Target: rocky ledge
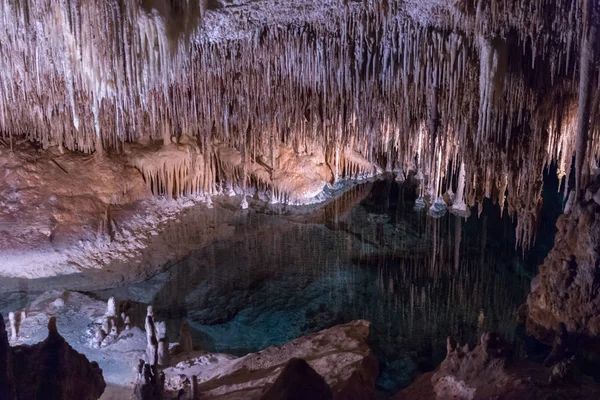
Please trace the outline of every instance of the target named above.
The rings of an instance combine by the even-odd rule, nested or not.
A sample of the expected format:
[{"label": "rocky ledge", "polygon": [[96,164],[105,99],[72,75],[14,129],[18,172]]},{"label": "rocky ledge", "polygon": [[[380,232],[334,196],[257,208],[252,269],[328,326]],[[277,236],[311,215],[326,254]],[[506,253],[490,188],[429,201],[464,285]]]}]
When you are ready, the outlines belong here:
[{"label": "rocky ledge", "polygon": [[570,339],[569,345],[574,352],[585,348],[588,355],[593,348],[600,349],[598,338],[600,331],[600,188],[596,185],[587,189],[584,199],[580,202],[567,207],[564,215],[560,216],[557,222],[557,231],[554,246],[539,269],[539,273],[532,282],[531,292],[528,297],[526,319],[528,333],[545,343],[552,343],[556,335],[560,330],[560,324],[564,323]]},{"label": "rocky ledge", "polygon": [[[250,400],[264,397],[270,399],[281,390],[284,390],[295,381],[302,380],[307,376],[311,377],[319,392],[327,394],[327,385],[331,389],[331,393],[336,400],[347,399],[369,399],[374,398],[375,381],[378,373],[378,364],[367,343],[371,323],[364,320],[358,320],[299,338],[282,346],[276,346],[236,359],[211,362],[210,354],[189,358],[173,367],[164,370],[166,378],[166,391],[173,393],[192,390],[202,399]],[[293,359],[302,359],[308,363],[308,367]],[[325,385],[314,372],[324,379]],[[290,360],[294,361],[290,365],[286,366]]]},{"label": "rocky ledge", "polygon": [[96,362],[89,362],[87,358],[73,349],[57,331],[55,317],[51,318],[48,327],[48,336],[46,340],[31,346],[26,345],[10,347],[3,318],[0,314],[0,399],[5,400],[96,400],[102,395],[106,387],[101,370]]},{"label": "rocky ledge", "polygon": [[578,373],[571,358],[557,362],[551,369],[525,360],[513,357],[512,347],[497,333],[486,333],[481,336],[480,342],[475,348],[467,344],[461,348],[452,338],[448,338],[446,358],[435,371],[420,376],[412,385],[395,396],[392,400],[467,399],[547,399],[554,398],[585,399],[600,398],[600,390],[592,379]]}]

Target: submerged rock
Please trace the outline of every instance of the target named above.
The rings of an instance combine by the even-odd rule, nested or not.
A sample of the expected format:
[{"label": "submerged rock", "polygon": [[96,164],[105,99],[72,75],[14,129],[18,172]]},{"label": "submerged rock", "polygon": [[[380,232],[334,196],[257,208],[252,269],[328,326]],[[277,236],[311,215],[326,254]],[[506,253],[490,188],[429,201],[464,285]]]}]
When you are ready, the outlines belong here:
[{"label": "submerged rock", "polygon": [[497,333],[483,333],[478,346],[472,347],[467,344],[461,348],[452,338],[448,338],[447,355],[445,359],[435,371],[422,375],[412,385],[395,396],[392,400],[457,399],[545,399],[560,395],[560,398],[579,399],[600,398],[600,389],[591,378],[566,371],[570,366],[569,362],[561,363],[556,371],[522,359],[513,358],[513,348]]},{"label": "submerged rock", "polygon": [[[371,324],[364,320],[357,320],[296,339],[284,345],[271,347],[259,352],[235,359],[229,359],[208,354],[201,356],[209,362],[190,362],[190,367],[174,367],[165,369],[167,380],[166,387],[171,393],[176,393],[183,388],[183,382],[192,380],[191,375],[197,377],[198,384],[197,391],[201,399],[245,400],[260,399],[262,395],[274,395],[270,388],[274,391],[283,390],[287,385],[294,386],[294,376],[310,377],[311,382],[317,380],[313,374],[307,371],[306,366],[298,365],[299,361],[294,361],[290,367],[289,360],[296,358],[302,358],[329,386],[335,399],[369,399],[374,397],[375,382],[378,372],[378,364],[367,342]],[[181,379],[185,375],[190,379]],[[270,399],[280,397],[266,397]]]},{"label": "submerged rock", "polygon": [[600,190],[590,188],[584,200],[573,205],[569,214],[563,215],[557,221],[557,231],[554,246],[539,269],[539,273],[532,282],[531,291],[527,300],[527,331],[542,341],[551,345],[559,331],[560,324],[564,323],[574,345],[577,344],[580,349],[594,342],[596,348],[600,349],[598,337],[600,333],[600,293],[597,289],[600,285],[600,205],[593,200]]}]

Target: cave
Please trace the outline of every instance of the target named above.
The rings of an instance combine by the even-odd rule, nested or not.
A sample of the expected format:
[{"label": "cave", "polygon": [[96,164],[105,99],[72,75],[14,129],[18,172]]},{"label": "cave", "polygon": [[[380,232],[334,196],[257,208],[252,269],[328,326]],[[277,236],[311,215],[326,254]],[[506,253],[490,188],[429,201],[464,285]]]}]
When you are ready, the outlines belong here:
[{"label": "cave", "polygon": [[319,399],[598,399],[600,393],[600,0],[0,0],[0,400]]}]

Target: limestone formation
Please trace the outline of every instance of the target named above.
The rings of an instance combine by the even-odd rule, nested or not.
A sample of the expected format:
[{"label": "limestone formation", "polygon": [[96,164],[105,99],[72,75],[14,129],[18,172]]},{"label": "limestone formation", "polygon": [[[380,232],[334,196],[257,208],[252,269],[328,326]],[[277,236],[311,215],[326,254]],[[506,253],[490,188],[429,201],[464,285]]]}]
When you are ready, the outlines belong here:
[{"label": "limestone formation", "polygon": [[169,367],[170,363],[169,342],[167,336],[158,339],[157,354],[157,365],[163,367]]},{"label": "limestone formation", "polygon": [[132,325],[130,316],[123,314],[123,319],[125,327],[126,331],[127,330],[131,329]]},{"label": "limestone formation", "polygon": [[152,315],[148,313],[145,324],[146,335],[147,339],[146,358],[147,363],[152,366],[156,366],[158,363],[158,341],[156,337],[156,332]]},{"label": "limestone formation", "polygon": [[[305,336],[281,346],[274,346],[256,353],[249,354],[241,358],[229,357],[221,361],[222,365],[216,365],[209,355],[211,368],[196,376],[197,382],[196,398],[204,398],[216,400],[230,400],[234,399],[257,400],[266,395],[273,396],[292,394],[297,388],[301,394],[322,392],[318,398],[330,398],[328,393],[333,394],[333,398],[341,400],[360,399],[373,399],[375,395],[375,382],[378,372],[378,363],[368,345],[370,325],[368,321],[358,320]],[[166,389],[175,396],[182,389],[187,393],[186,387],[193,387],[193,377],[182,378],[183,371],[176,365],[164,370],[167,377]],[[203,355],[196,359],[188,360],[190,364],[205,364],[207,356]],[[306,378],[310,379],[306,387],[301,387],[299,380],[303,382]],[[314,398],[310,397],[267,397],[270,398],[291,398],[305,399]],[[293,358],[307,361],[296,360],[289,364]],[[332,392],[326,392],[327,385]]]},{"label": "limestone formation", "polygon": [[163,373],[158,371],[156,365],[151,365],[141,360],[138,367],[138,377],[134,387],[133,399],[138,400],[164,400],[164,388],[165,378]]},{"label": "limestone formation", "polygon": [[547,367],[551,367],[556,364],[564,360],[567,355],[568,343],[568,334],[565,323],[560,323],[557,330],[554,341],[553,345],[552,350],[548,356],[544,361],[544,365]]},{"label": "limestone formation", "polygon": [[519,399],[548,399],[556,396],[572,399],[586,399],[597,398],[600,394],[600,389],[592,378],[577,374],[573,370],[572,360],[566,360],[555,365],[553,369],[546,368],[539,364],[520,359],[514,358],[512,347],[497,333],[485,333],[481,336],[479,344],[473,347],[468,345],[459,346],[454,339],[448,338],[446,358],[435,371],[421,376],[408,388],[393,397],[394,400],[457,399],[496,399],[500,400]]},{"label": "limestone formation", "polygon": [[11,332],[11,336],[10,341],[14,343],[18,340],[17,323],[17,319],[14,312],[10,312],[9,315],[10,328]]},{"label": "limestone formation", "polygon": [[103,327],[99,326],[95,328],[97,329],[96,330],[94,338],[94,344],[96,348],[100,348],[107,335],[107,334]]},{"label": "limestone formation", "polygon": [[193,349],[193,343],[191,334],[191,330],[188,322],[184,321],[181,325],[179,335],[179,342],[180,350],[185,353],[190,353]]},{"label": "limestone formation", "polygon": [[[545,343],[553,344],[555,336],[566,335],[559,329],[564,323],[573,351],[584,349],[588,344],[598,348],[600,333],[600,295],[597,289],[600,281],[600,205],[593,200],[600,188],[597,184],[587,188],[588,195],[573,204],[569,214],[560,216],[556,224],[557,228],[554,246],[540,267],[538,275],[531,282],[531,291],[527,299],[527,330]],[[585,352],[590,353],[589,347]]]},{"label": "limestone formation", "polygon": [[107,307],[106,316],[109,317],[116,318],[117,316],[117,303],[115,297],[110,297],[107,303]]},{"label": "limestone formation", "polygon": [[598,91],[598,6],[595,1],[484,1],[394,0],[363,2],[298,0],[218,2],[220,10],[204,10],[195,2],[79,1],[57,3],[49,0],[1,1],[0,33],[0,131],[7,148],[20,138],[48,147],[91,153],[123,152],[128,163],[139,169],[152,193],[169,197],[215,193],[227,184],[244,197],[255,191],[269,193],[273,202],[299,203],[315,199],[327,184],[343,178],[360,179],[384,170],[418,171],[424,176],[423,195],[433,203],[465,173],[463,196],[458,196],[457,209],[474,206],[489,197],[518,217],[517,234],[519,245],[530,246],[539,214],[543,168],[551,162],[558,163],[560,179],[570,176],[571,160],[576,154],[577,189],[581,170],[588,171],[600,149],[598,117],[600,106]]}]

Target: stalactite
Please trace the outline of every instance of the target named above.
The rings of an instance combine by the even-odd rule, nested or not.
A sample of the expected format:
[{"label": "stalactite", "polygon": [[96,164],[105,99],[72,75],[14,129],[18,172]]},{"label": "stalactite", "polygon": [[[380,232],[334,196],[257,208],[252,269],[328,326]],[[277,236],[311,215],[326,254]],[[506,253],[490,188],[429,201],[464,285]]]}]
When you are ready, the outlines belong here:
[{"label": "stalactite", "polygon": [[583,30],[580,60],[579,83],[578,126],[576,144],[576,155],[575,172],[576,184],[575,191],[578,198],[582,195],[582,190],[585,186],[588,172],[584,170],[584,161],[586,157],[586,152],[588,147],[589,129],[592,101],[591,90],[593,86],[592,80],[594,76],[594,63],[598,57],[596,55],[599,51],[596,44],[600,39],[600,27],[600,5],[597,1],[591,0],[583,0]]},{"label": "stalactite", "polygon": [[[473,11],[460,2],[425,2],[413,10],[414,2],[392,0],[382,3],[326,0],[321,5],[327,16],[297,23],[299,15],[281,16],[283,23],[228,20],[236,29],[218,30],[228,12],[205,11],[193,2],[186,2],[180,19],[170,20],[165,10],[142,7],[135,0],[92,2],[76,0],[0,0],[0,136],[11,140],[20,135],[43,145],[90,153],[124,148],[133,152],[129,157],[156,194],[175,196],[215,192],[218,185],[249,193],[258,187],[270,191],[271,201],[300,202],[304,197],[318,193],[326,183],[369,176],[382,170],[417,172],[422,198],[426,187],[433,201],[440,196],[442,186],[450,187],[448,166],[460,167],[454,209],[465,209],[490,197],[508,205],[508,212],[531,220],[538,207],[542,170],[549,162],[558,161],[560,177],[567,177],[575,148],[574,109],[579,71],[590,30],[583,29],[581,1],[480,1]],[[589,165],[600,150],[600,129],[593,127],[586,142],[587,156],[580,150],[577,165]],[[290,171],[316,165],[318,171],[302,180]],[[523,222],[523,234],[531,233],[530,223]],[[597,75],[593,62],[587,63],[589,72]],[[436,10],[425,17],[418,10]],[[155,147],[162,138],[163,148]]]},{"label": "stalactite", "polygon": [[464,199],[464,194],[466,175],[465,166],[464,162],[461,162],[458,177],[456,193],[452,205],[452,209],[458,211],[466,211],[466,205]]}]

